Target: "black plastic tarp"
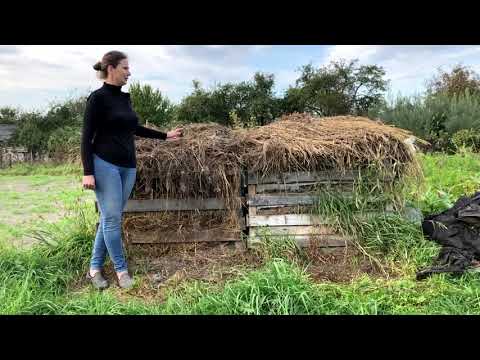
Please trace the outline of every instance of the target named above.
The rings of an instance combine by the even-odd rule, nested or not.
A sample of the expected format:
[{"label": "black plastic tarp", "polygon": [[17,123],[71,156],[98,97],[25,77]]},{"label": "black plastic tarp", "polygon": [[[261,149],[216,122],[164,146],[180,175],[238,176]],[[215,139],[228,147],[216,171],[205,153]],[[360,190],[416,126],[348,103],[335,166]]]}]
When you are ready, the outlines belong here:
[{"label": "black plastic tarp", "polygon": [[457,200],[453,207],[438,214],[427,215],[422,223],[422,229],[424,234],[427,238],[440,244],[442,248],[438,256],[431,267],[421,270],[417,272],[417,280],[422,280],[435,273],[449,273],[460,274],[474,265],[476,261],[480,260],[480,191],[469,197],[462,197]]}]

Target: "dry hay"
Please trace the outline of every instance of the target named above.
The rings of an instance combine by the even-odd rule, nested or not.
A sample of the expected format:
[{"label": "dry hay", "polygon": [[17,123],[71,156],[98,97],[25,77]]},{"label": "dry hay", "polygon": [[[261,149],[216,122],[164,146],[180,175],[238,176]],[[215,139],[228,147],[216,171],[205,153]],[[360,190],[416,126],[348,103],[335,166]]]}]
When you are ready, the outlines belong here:
[{"label": "dry hay", "polygon": [[184,136],[176,141],[162,141],[147,139],[140,139],[136,141],[137,154],[137,181],[131,198],[138,199],[175,198],[183,199],[188,198],[222,198],[229,200],[237,196],[240,176],[239,140],[229,128],[216,124],[192,124],[184,127]]},{"label": "dry hay", "polygon": [[124,215],[123,220],[123,232],[126,242],[131,243],[135,237],[142,233],[147,233],[160,239],[165,238],[175,238],[177,242],[182,240],[207,229],[222,232],[230,232],[232,238],[240,239],[240,225],[235,212],[227,210],[210,210],[208,211],[166,211],[135,213],[129,213]]},{"label": "dry hay", "polygon": [[269,125],[248,129],[233,130],[217,124],[192,124],[184,127],[184,136],[177,141],[161,141],[149,139],[137,139],[137,180],[132,195],[132,199],[180,198],[219,198],[224,200],[227,209],[223,211],[195,212],[164,212],[127,215],[126,230],[148,231],[152,229],[193,232],[213,226],[239,230],[237,211],[240,207],[239,190],[242,169],[260,173],[264,176],[284,172],[331,170],[344,170],[374,167],[378,176],[383,175],[399,180],[403,175],[420,173],[412,149],[403,141],[412,136],[410,132],[361,117],[343,116],[320,118],[305,114],[296,113],[283,117]]},{"label": "dry hay", "polygon": [[193,124],[183,127],[183,137],[175,141],[162,141],[147,139],[140,139],[136,140],[137,156],[137,180],[131,198],[137,199],[174,198],[178,199],[197,198],[203,199],[210,198],[219,198],[224,200],[227,210],[197,212],[187,211],[175,211],[126,215],[124,226],[126,232],[158,230],[167,231],[177,231],[182,230],[183,234],[194,233],[200,229],[228,228],[238,230],[240,226],[236,215],[237,209],[241,207],[238,191],[240,187],[240,175],[239,140],[229,128],[216,124]]},{"label": "dry hay", "polygon": [[367,168],[373,165],[377,170],[394,177],[398,177],[407,173],[418,172],[419,168],[411,148],[403,141],[412,136],[410,132],[389,126],[363,117],[343,116],[319,118],[306,114],[295,113],[285,116],[268,125],[251,129],[243,135],[242,144],[242,162],[252,171],[266,175],[284,172],[328,170],[341,170]]}]

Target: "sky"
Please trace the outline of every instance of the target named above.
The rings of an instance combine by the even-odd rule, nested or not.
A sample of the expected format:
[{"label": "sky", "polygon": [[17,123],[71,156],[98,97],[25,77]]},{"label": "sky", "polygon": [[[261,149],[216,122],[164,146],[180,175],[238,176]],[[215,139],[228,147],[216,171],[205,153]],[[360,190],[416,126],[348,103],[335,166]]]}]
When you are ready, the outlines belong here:
[{"label": "sky", "polygon": [[[43,111],[52,103],[87,94],[103,84],[96,77],[92,66],[109,50],[120,50],[128,55],[131,74],[129,83],[136,81],[158,89],[171,100],[176,103],[192,92],[192,80],[199,80],[203,87],[209,88],[220,83],[250,81],[256,71],[274,74],[276,94],[280,96],[300,76],[299,67],[310,63],[317,68],[339,59],[358,59],[360,64],[375,64],[384,68],[389,85],[388,96],[404,95],[409,96],[422,93],[428,80],[438,73],[438,68],[448,71],[458,64],[468,66],[480,74],[480,46],[439,45],[282,45],[75,45],[0,45],[0,107],[9,106],[27,111],[36,110]],[[128,91],[128,84],[122,90]]]}]

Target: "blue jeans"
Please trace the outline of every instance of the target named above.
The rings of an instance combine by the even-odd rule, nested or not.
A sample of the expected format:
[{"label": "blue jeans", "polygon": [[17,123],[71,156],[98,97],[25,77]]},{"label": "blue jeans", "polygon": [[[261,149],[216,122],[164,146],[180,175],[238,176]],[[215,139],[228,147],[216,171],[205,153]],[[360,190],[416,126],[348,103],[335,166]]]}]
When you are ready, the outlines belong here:
[{"label": "blue jeans", "polygon": [[94,153],[94,164],[95,192],[100,212],[100,223],[96,234],[90,266],[92,270],[102,270],[107,252],[114,265],[115,271],[119,272],[128,270],[123,250],[122,235],[122,218],[123,210],[132,191],[136,178],[136,169],[117,166],[105,161]]}]

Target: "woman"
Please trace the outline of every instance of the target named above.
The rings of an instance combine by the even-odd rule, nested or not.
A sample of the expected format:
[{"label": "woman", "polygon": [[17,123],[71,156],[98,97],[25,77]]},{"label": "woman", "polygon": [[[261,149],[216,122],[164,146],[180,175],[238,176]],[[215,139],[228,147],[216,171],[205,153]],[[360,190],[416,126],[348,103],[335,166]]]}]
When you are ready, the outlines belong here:
[{"label": "woman", "polygon": [[123,250],[121,232],[123,210],[134,186],[136,175],[136,162],[134,136],[164,140],[169,139],[174,140],[181,136],[181,129],[177,129],[164,133],[140,126],[137,115],[133,110],[129,94],[121,91],[121,87],[126,84],[130,75],[128,59],[124,53],[117,51],[110,51],[103,56],[102,61],[93,66],[99,78],[105,81],[103,86],[90,94],[88,98],[84,119],[81,144],[81,154],[84,174],[83,179],[83,188],[95,190],[100,212],[100,222],[95,239],[89,271],[87,277],[97,289],[103,289],[107,287],[108,283],[101,273],[107,252],[112,260],[118,279],[119,286],[123,288],[129,288],[133,285],[133,281],[129,274]]}]

